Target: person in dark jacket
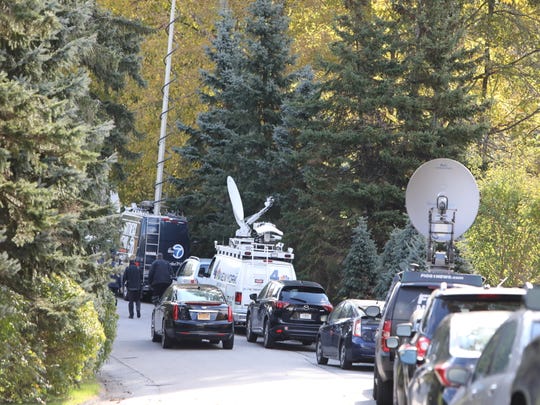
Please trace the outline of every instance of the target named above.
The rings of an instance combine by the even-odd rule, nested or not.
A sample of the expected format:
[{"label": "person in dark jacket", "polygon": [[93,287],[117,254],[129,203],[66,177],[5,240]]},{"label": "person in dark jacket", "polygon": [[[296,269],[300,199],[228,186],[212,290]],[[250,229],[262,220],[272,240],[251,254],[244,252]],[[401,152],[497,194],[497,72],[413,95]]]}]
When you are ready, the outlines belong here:
[{"label": "person in dark jacket", "polygon": [[152,264],[149,271],[148,279],[148,283],[152,289],[152,301],[155,305],[159,300],[167,288],[172,282],[172,268],[169,262],[163,259],[162,253],[158,253],[156,260]]},{"label": "person in dark jacket", "polygon": [[131,320],[134,316],[134,303],[136,308],[137,313],[137,317],[140,318],[141,314],[140,310],[141,308],[141,291],[143,279],[143,273],[136,264],[135,260],[130,260],[129,264],[126,268],[123,275],[123,279],[125,283],[125,287],[127,290],[129,317]]}]

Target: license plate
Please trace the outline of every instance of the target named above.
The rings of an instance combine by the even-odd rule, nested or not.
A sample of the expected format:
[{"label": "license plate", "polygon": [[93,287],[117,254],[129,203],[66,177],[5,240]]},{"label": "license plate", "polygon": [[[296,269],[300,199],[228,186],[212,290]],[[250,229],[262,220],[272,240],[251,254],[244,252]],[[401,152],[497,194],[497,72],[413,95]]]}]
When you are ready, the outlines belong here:
[{"label": "license plate", "polygon": [[198,313],[197,318],[199,320],[210,320],[210,313]]},{"label": "license plate", "polygon": [[307,313],[300,313],[299,316],[300,319],[311,319],[311,314]]}]

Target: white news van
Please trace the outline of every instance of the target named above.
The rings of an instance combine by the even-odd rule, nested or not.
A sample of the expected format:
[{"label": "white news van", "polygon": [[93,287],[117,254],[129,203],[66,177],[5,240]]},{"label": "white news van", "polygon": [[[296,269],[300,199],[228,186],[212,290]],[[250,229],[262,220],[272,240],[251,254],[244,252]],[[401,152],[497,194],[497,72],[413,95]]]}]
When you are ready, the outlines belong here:
[{"label": "white news van", "polygon": [[257,243],[254,238],[230,238],[229,246],[216,244],[216,253],[207,271],[208,283],[218,286],[224,293],[230,305],[232,305],[235,324],[241,326],[245,325],[247,309],[251,301],[249,295],[260,291],[269,280],[296,280],[296,274],[292,262],[294,256],[292,252],[284,252],[281,244]]},{"label": "white news van", "polygon": [[217,285],[224,293],[233,310],[233,314],[236,325],[245,325],[247,308],[251,301],[249,295],[260,291],[269,280],[296,280],[296,274],[292,262],[294,255],[291,248],[284,250],[283,243],[279,242],[283,233],[270,223],[255,223],[255,221],[273,205],[273,197],[268,197],[262,210],[245,219],[242,203],[239,192],[233,179],[228,176],[227,185],[236,222],[240,227],[236,232],[236,237],[229,239],[229,245],[220,245],[215,242],[216,252],[205,275],[208,284]]}]

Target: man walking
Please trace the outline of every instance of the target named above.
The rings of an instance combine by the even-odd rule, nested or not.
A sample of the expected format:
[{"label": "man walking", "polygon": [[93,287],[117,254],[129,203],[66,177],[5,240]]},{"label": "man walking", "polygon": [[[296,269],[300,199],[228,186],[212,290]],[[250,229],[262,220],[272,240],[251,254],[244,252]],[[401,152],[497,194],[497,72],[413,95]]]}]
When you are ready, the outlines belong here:
[{"label": "man walking", "polygon": [[141,308],[141,290],[143,279],[143,273],[136,264],[135,260],[130,260],[129,265],[125,270],[123,275],[123,279],[125,283],[125,288],[127,289],[129,317],[131,320],[134,316],[134,303],[136,308],[137,313],[137,317],[140,318],[141,314],[140,310]]},{"label": "man walking", "polygon": [[158,252],[156,260],[152,264],[149,271],[148,279],[148,283],[151,287],[153,292],[152,302],[156,304],[167,288],[172,282],[172,268],[169,262],[163,259],[163,254]]}]

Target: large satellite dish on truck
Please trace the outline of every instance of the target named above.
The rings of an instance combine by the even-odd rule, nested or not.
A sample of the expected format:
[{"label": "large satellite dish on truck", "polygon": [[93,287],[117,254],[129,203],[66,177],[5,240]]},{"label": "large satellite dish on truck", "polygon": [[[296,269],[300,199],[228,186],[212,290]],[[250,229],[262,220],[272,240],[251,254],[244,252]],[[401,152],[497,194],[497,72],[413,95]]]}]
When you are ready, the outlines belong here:
[{"label": "large satellite dish on truck", "polygon": [[[251,237],[252,230],[250,226],[265,213],[273,204],[274,200],[272,197],[268,197],[265,202],[265,207],[256,213],[247,218],[244,218],[244,212],[243,205],[237,185],[232,177],[228,176],[227,179],[227,187],[232,206],[234,216],[236,221],[240,228],[236,232],[236,237]],[[266,223],[267,227],[263,228],[259,227],[259,234],[268,233],[282,234],[283,233],[273,226],[273,224]]]},{"label": "large satellite dish on truck", "polygon": [[[452,259],[452,248],[453,240],[464,234],[472,225],[476,217],[479,206],[479,191],[475,179],[469,170],[463,165],[455,160],[444,158],[439,158],[427,162],[422,165],[414,172],[409,181],[406,192],[406,209],[412,224],[419,233],[427,237],[432,250],[432,245],[438,243],[446,243],[450,253],[447,262]],[[432,258],[435,252],[431,251],[428,255]]]}]

